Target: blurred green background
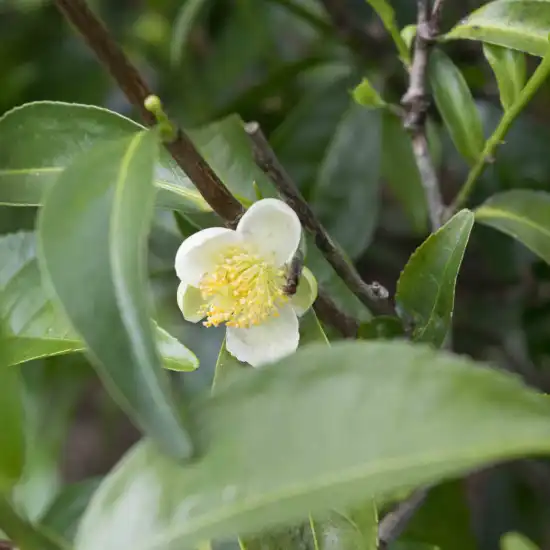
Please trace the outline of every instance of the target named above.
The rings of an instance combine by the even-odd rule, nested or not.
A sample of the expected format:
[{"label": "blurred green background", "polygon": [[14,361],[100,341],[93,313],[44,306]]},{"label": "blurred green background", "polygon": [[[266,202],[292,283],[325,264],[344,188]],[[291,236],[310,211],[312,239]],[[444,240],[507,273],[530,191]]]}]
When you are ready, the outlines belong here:
[{"label": "blurred green background", "polygon": [[[354,105],[349,92],[366,75],[385,98],[397,103],[405,90],[406,76],[384,29],[364,0],[344,0],[340,3],[366,38],[365,44],[343,39],[318,0],[90,0],[90,5],[102,18],[154,89],[162,97],[171,115],[185,128],[195,128],[236,112],[246,121],[258,120],[279,156],[327,227],[356,263],[365,279],[381,281],[393,293],[399,273],[414,249],[427,235],[426,210],[408,140],[394,118]],[[550,390],[550,269],[514,241],[476,224],[460,277],[453,338],[454,349],[519,373],[539,388]],[[61,456],[61,477],[72,482],[104,473],[138,436],[104,393],[82,357],[63,357],[27,364],[24,368],[35,427],[36,458],[20,497],[37,510],[58,481],[58,460]],[[49,0],[0,0],[0,113],[29,101],[48,100],[96,104],[135,117],[127,102],[84,43],[63,20]],[[474,528],[481,548],[495,549],[501,532],[521,529],[545,548],[550,548],[550,468],[544,462],[518,462],[481,471],[455,487],[437,490],[412,529],[420,529],[422,522],[436,523],[442,548],[473,548],[460,530]],[[202,363],[197,372],[175,378],[182,391],[196,392],[209,386],[222,332],[184,323],[176,307],[173,257],[182,237],[170,212],[158,213],[150,240],[150,276],[155,311],[161,323],[196,352]],[[550,91],[547,85],[515,125],[476,190],[475,203],[499,190],[514,188],[550,189]],[[452,43],[445,48],[463,72],[475,98],[488,136],[500,116],[497,87],[478,43]],[[466,177],[467,166],[454,149],[433,107],[430,130],[444,197],[448,203]],[[34,227],[34,209],[0,207],[1,234]],[[445,31],[483,1],[448,0],[443,25]],[[354,314],[359,311],[323,263],[319,263],[317,276]],[[393,0],[401,27],[414,22],[417,3],[410,0]],[[443,507],[461,512],[445,514],[456,521],[443,520],[437,515]]]}]

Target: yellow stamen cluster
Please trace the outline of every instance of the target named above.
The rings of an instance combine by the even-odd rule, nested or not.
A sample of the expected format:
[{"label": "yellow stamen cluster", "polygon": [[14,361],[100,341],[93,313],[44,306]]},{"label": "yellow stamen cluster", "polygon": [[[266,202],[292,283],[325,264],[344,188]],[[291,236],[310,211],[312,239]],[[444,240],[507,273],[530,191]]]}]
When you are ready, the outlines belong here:
[{"label": "yellow stamen cluster", "polygon": [[205,275],[200,282],[199,287],[203,297],[208,303],[202,311],[208,319],[203,324],[208,327],[218,325],[225,322],[228,327],[248,328],[261,323],[269,317],[278,315],[278,307],[288,300],[283,291],[285,276],[284,270],[271,265],[258,255],[251,253],[242,247],[231,247],[224,252],[214,271]]}]

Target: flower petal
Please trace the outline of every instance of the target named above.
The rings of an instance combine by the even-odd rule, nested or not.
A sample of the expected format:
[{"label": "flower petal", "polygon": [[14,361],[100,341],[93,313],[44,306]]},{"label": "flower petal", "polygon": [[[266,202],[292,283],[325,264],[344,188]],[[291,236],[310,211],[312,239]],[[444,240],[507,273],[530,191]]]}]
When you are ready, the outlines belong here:
[{"label": "flower petal", "polygon": [[280,200],[271,198],[261,200],[253,204],[245,213],[238,224],[237,231],[244,237],[247,242],[252,242],[256,247],[259,253],[272,261],[278,267],[290,261],[297,249],[301,238],[301,225],[296,214],[290,207]]},{"label": "flower petal", "polygon": [[279,316],[273,316],[261,324],[247,329],[230,327],[227,328],[226,341],[227,350],[240,361],[249,363],[252,367],[256,367],[276,361],[296,351],[299,340],[299,325],[297,316],[292,307],[287,304],[279,309]]},{"label": "flower petal", "polygon": [[303,267],[296,293],[291,298],[291,303],[297,315],[301,316],[306,313],[309,308],[311,307],[317,296],[318,287],[316,279],[312,272],[307,267]]},{"label": "flower petal", "polygon": [[194,323],[198,322],[205,317],[205,314],[200,312],[202,308],[206,303],[199,289],[183,282],[181,282],[178,288],[177,295],[177,302],[185,320]]},{"label": "flower petal", "polygon": [[204,274],[213,271],[219,258],[220,253],[227,247],[237,244],[241,239],[237,232],[229,229],[217,227],[213,227],[199,231],[186,239],[180,246],[177,252],[175,260],[175,266],[176,272],[181,281],[193,286],[198,287],[200,281]]}]

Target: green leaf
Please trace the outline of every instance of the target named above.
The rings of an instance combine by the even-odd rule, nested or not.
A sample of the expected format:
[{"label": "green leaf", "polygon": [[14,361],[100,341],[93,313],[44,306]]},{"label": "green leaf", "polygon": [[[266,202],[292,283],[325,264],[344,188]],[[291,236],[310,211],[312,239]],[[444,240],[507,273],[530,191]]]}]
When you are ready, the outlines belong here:
[{"label": "green leaf", "polygon": [[532,542],[524,536],[518,533],[506,533],[501,539],[501,546],[502,550],[538,550],[538,547]]},{"label": "green leaf", "polygon": [[[129,119],[103,108],[85,105],[54,102],[38,102],[27,104],[7,112],[0,119],[0,204],[25,206],[42,205],[45,194],[59,176],[78,154],[99,142],[130,136],[143,127]],[[187,177],[175,163],[167,152],[162,150],[155,171],[155,181],[157,188],[157,205],[164,208],[174,209],[184,212],[202,212],[211,210]],[[81,186],[81,178],[75,178],[73,185]]]},{"label": "green leaf", "polygon": [[82,356],[56,357],[48,360],[36,361],[22,366],[17,369],[22,375],[26,449],[23,473],[18,483],[13,490],[12,496],[17,508],[27,519],[34,521],[43,513],[57,493],[61,484],[60,466],[66,446],[68,430],[73,424],[76,405],[90,379],[91,369]]},{"label": "green leaf", "polygon": [[[377,550],[378,526],[377,508],[372,500],[350,511],[331,511],[327,517],[317,518],[312,518],[296,526],[266,531],[259,535],[241,540],[241,547],[247,550],[286,550],[308,548],[314,547],[318,550]],[[328,339],[321,326],[314,311],[310,309],[300,320],[300,348],[315,343],[329,344]],[[233,375],[238,375],[235,358],[229,358],[229,366],[226,349],[220,351],[221,368],[216,370],[216,381],[230,365],[234,370]]]},{"label": "green leaf", "polygon": [[173,26],[173,31],[170,48],[170,59],[173,66],[179,66],[182,62],[186,53],[188,40],[194,24],[202,9],[207,0],[188,0],[181,6]]},{"label": "green leaf", "polygon": [[345,114],[350,104],[349,95],[349,88],[352,83],[347,79],[336,76],[335,81],[329,85],[315,86],[314,91],[304,97],[289,113],[282,123],[273,133],[270,137],[270,141],[278,157],[306,198],[315,187],[318,176],[319,170],[340,121]]},{"label": "green leaf", "polygon": [[550,263],[550,193],[527,190],[511,190],[493,196],[475,210],[475,218],[477,222],[487,225],[515,238],[548,263]]},{"label": "green leaf", "polygon": [[434,49],[431,55],[428,69],[430,85],[436,105],[455,146],[461,155],[471,164],[475,163],[483,149],[485,141],[480,117],[469,88],[462,74],[449,57],[438,49]]},{"label": "green leaf", "polygon": [[382,163],[381,171],[383,177],[387,182],[396,198],[400,203],[414,230],[424,234],[427,230],[428,213],[424,190],[412,149],[411,140],[405,131],[401,120],[392,113],[386,112],[383,115],[383,130]]},{"label": "green leaf", "polygon": [[427,342],[437,347],[442,345],[450,327],[453,312],[456,281],[474,221],[474,214],[468,210],[462,210],[435,233],[431,235],[411,256],[398,281],[396,297],[397,308],[401,318],[408,322],[412,322],[414,327],[413,340]]},{"label": "green leaf", "polygon": [[191,465],[176,463],[145,443],[134,448],[104,480],[82,519],[76,539],[75,550],[119,550],[122,536],[126,546],[147,550],[167,550],[187,548],[202,540],[253,533],[277,524],[288,524],[306,517],[353,505],[358,502],[433,483],[497,461],[550,452],[550,399],[523,386],[516,378],[461,357],[404,342],[344,342],[327,348],[326,344],[310,345],[276,364],[257,370],[195,403],[191,410],[200,448],[208,450]]},{"label": "green leaf", "polygon": [[466,39],[477,40],[521,51],[542,57],[548,52],[548,36],[550,25],[550,2],[546,0],[533,1],[517,0],[497,0],[486,4],[471,14],[457,25],[444,37],[448,40],[455,39]]},{"label": "green leaf", "polygon": [[[92,360],[105,385],[119,404],[145,432],[155,439],[168,453],[180,458],[190,456],[191,448],[188,434],[181,425],[180,416],[171,395],[167,377],[163,373],[155,344],[148,310],[145,261],[146,243],[154,202],[153,173],[157,155],[158,137],[155,131],[146,131],[116,141],[98,145],[76,159],[61,175],[49,193],[39,219],[40,257],[41,266],[48,275],[70,321],[87,345]],[[79,186],[74,185],[75,177],[81,181]]]},{"label": "green leaf", "polygon": [[367,78],[363,78],[360,84],[355,87],[352,93],[355,102],[366,107],[382,107],[386,105],[385,101],[380,96],[375,88],[371,84]]},{"label": "green leaf", "polygon": [[19,370],[9,367],[9,357],[11,353],[4,329],[0,321],[0,449],[0,494],[9,491],[18,480],[22,474],[25,455],[24,442],[24,424],[22,404],[22,390]]},{"label": "green leaf", "polygon": [[71,484],[65,486],[40,519],[40,524],[67,540],[73,540],[81,517],[98,487],[100,483],[100,478],[91,478]]},{"label": "green leaf", "polygon": [[369,322],[361,324],[358,331],[358,338],[365,340],[383,339],[388,340],[404,337],[405,333],[402,323],[398,318],[389,316],[377,316]]},{"label": "green leaf", "polygon": [[341,119],[331,141],[319,170],[318,178],[312,194],[310,203],[329,233],[352,258],[359,256],[366,248],[371,241],[378,218],[379,193],[379,177],[381,142],[381,114],[379,110],[367,109],[353,102]]},{"label": "green leaf", "polygon": [[472,520],[467,500],[465,486],[462,480],[458,480],[444,483],[430,489],[426,500],[411,520],[403,534],[404,539],[419,542],[428,543],[446,550],[477,550],[477,545],[472,528]]},{"label": "green leaf", "polygon": [[231,115],[225,118],[189,132],[194,144],[218,176],[232,193],[247,206],[256,200],[256,193],[253,186],[254,181],[260,192],[264,198],[277,195],[270,180],[254,161],[250,144],[250,139],[245,132],[242,119],[237,115]]},{"label": "green leaf", "polygon": [[384,26],[391,36],[398,49],[401,58],[405,64],[410,64],[410,54],[405,42],[401,35],[395,16],[395,12],[390,3],[386,0],[366,0],[369,5],[374,9],[382,21]]},{"label": "green leaf", "polygon": [[11,503],[5,496],[0,495],[0,529],[20,548],[27,550],[69,550],[69,546],[64,540],[60,539],[38,526],[33,525],[25,519],[20,516]]},{"label": "green leaf", "polygon": [[506,111],[517,99],[526,82],[526,63],[524,54],[515,50],[485,43],[483,45],[483,52],[493,71],[497,80],[500,96],[501,104]]},{"label": "green leaf", "polygon": [[[0,257],[4,260],[0,266],[0,317],[4,322],[9,334],[11,351],[9,361],[12,366],[34,359],[86,350],[85,344],[72,328],[66,316],[56,303],[56,299],[43,282],[39,270],[36,255],[35,234],[21,232],[0,237]],[[167,332],[155,325],[156,340],[166,368],[174,370],[194,370],[199,365],[193,353]]]}]

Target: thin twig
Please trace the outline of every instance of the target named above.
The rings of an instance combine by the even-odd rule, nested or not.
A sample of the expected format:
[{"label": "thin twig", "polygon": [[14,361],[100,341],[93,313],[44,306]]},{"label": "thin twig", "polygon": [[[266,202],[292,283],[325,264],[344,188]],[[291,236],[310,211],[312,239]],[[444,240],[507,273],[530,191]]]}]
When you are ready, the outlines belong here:
[{"label": "thin twig", "polygon": [[[144,80],[100,21],[88,7],[84,0],[55,0],[55,4],[68,21],[74,25],[103,64],[109,71],[132,105],[136,108],[147,125],[152,126],[156,123],[155,117],[144,107],[144,102],[152,93]],[[230,227],[234,227],[244,210],[242,206],[220,180],[183,131],[179,130],[175,140],[165,145],[177,163],[191,180],[211,207]]]},{"label": "thin twig", "polygon": [[395,509],[384,516],[379,525],[378,535],[379,539],[379,550],[386,550],[402,533],[413,516],[426,500],[428,493],[428,489],[422,489],[415,492],[407,499],[398,505]]},{"label": "thin twig", "polygon": [[410,132],[413,151],[421,178],[429,211],[432,230],[437,230],[442,224],[444,213],[444,208],[436,170],[429,150],[426,129],[426,121],[429,104],[429,95],[427,91],[427,72],[430,49],[434,39],[438,35],[443,0],[436,0],[430,17],[428,0],[418,0],[417,28],[414,55],[409,75],[409,86],[401,102],[407,110],[404,120],[404,126]]},{"label": "thin twig", "polygon": [[316,245],[336,272],[348,287],[359,299],[363,304],[379,313],[388,311],[388,291],[378,283],[367,284],[362,279],[351,263],[347,261],[339,247],[334,243],[321,223],[300,193],[297,187],[279,161],[257,123],[253,122],[245,125],[245,129],[251,140],[253,153],[256,163],[271,179],[282,197],[297,214],[304,228],[314,236]]},{"label": "thin twig", "polygon": [[320,320],[325,324],[333,327],[345,338],[353,339],[357,337],[357,333],[359,326],[357,321],[352,317],[343,312],[327,293],[319,286],[318,291],[318,295],[313,307]]}]

